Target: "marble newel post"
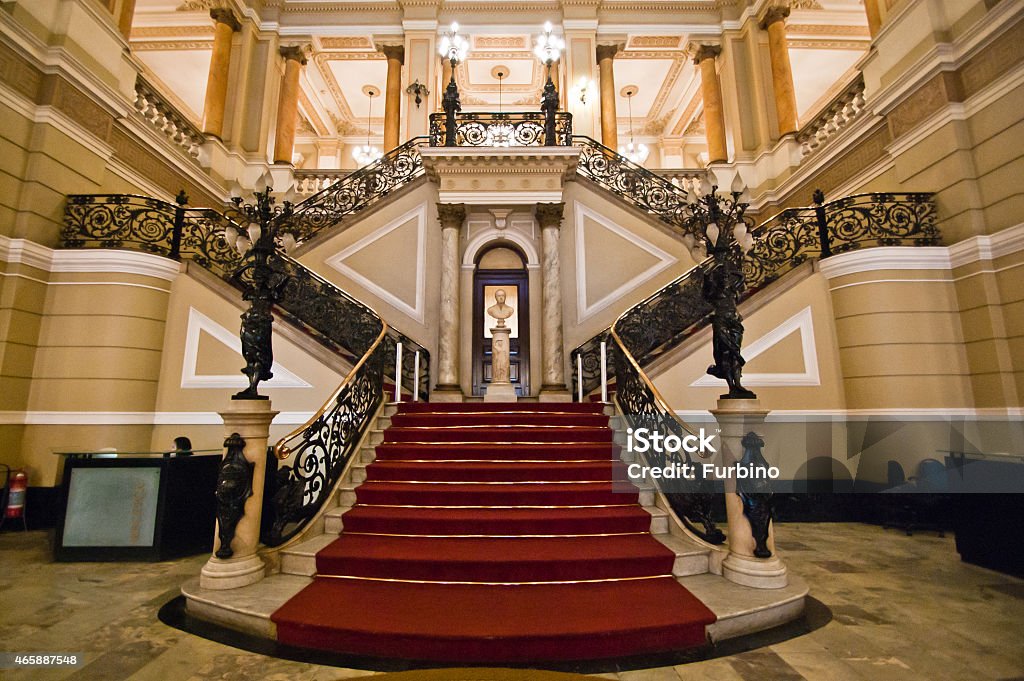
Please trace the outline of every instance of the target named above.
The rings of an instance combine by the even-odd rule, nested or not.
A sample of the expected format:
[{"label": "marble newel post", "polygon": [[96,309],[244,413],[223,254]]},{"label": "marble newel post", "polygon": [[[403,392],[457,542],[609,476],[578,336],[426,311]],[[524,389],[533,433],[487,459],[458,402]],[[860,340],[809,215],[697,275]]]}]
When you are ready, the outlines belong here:
[{"label": "marble newel post", "polygon": [[[225,590],[246,586],[260,581],[265,575],[265,565],[257,553],[260,531],[267,449],[270,424],[278,412],[272,410],[269,399],[232,400],[229,410],[221,413],[227,438],[224,457],[218,479],[218,522],[215,529],[214,553],[201,570],[200,586],[205,589]],[[221,537],[221,518],[237,520],[228,550],[222,550]],[[233,450],[227,444],[235,433],[244,440],[243,460],[232,461]],[[225,500],[243,502],[240,519],[236,513],[222,514]],[[251,476],[246,474],[251,469]]]},{"label": "marble newel post", "polygon": [[[729,580],[748,587],[769,589],[785,587],[788,582],[786,565],[778,558],[775,548],[773,523],[769,522],[765,544],[770,556],[760,557],[755,555],[757,547],[750,519],[745,515],[743,501],[737,490],[737,481],[734,477],[725,481],[725,496],[728,526],[727,530],[729,553],[722,564],[723,576]],[[721,430],[721,466],[732,466],[743,459],[744,448],[742,442],[745,435],[752,432],[763,433],[763,425],[768,412],[762,409],[758,399],[720,399],[712,412]]]},{"label": "marble newel post", "polygon": [[437,384],[431,398],[435,401],[462,401],[462,394],[459,382],[458,369],[460,336],[459,329],[460,246],[459,242],[460,232],[466,216],[465,206],[461,204],[439,204],[436,205],[442,229],[441,278],[441,291],[437,371]]},{"label": "marble newel post", "polygon": [[572,401],[566,386],[564,361],[561,280],[559,255],[560,227],[563,217],[564,203],[549,203],[536,205],[535,216],[542,229],[543,307],[542,346],[542,360],[543,383],[539,398],[543,401]]}]

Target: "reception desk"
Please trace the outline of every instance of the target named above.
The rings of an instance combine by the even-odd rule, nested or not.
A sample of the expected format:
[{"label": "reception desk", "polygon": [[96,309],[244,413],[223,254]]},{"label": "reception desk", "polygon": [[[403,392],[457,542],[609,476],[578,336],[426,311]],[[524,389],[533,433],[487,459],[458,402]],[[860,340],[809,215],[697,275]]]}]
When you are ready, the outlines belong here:
[{"label": "reception desk", "polygon": [[221,456],[217,453],[188,456],[166,456],[159,453],[110,456],[101,452],[63,453],[62,511],[58,519],[53,557],[59,561],[156,561],[211,551],[215,526],[215,490]]}]

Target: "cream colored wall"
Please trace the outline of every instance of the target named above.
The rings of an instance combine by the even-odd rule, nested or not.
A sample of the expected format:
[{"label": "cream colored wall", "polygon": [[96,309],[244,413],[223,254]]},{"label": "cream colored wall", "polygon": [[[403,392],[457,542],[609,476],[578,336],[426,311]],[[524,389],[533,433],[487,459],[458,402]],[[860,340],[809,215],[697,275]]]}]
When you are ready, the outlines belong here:
[{"label": "cream colored wall", "polygon": [[[434,358],[437,339],[440,292],[440,262],[441,230],[436,211],[437,193],[436,186],[430,183],[423,183],[410,191],[380,205],[376,208],[348,219],[339,227],[331,228],[329,236],[299,254],[298,258],[303,264],[376,310],[385,320],[428,349]],[[410,212],[422,208],[424,224],[424,306],[422,319],[412,316],[408,311],[400,309],[364,284],[344,275],[325,261]],[[417,244],[408,243],[384,260],[375,264],[376,271],[364,273],[379,287],[389,291],[389,273],[405,274],[417,271]]]},{"label": "cream colored wall", "polygon": [[[567,353],[606,328],[625,310],[661,288],[693,267],[693,261],[680,240],[651,218],[631,209],[583,181],[567,182],[564,194],[565,206],[564,218],[561,229],[560,254],[563,306],[564,342]],[[576,206],[577,202],[621,228],[627,233],[662,250],[678,261],[646,281],[625,289],[604,308],[581,320],[577,296],[579,273],[576,250]],[[647,274],[645,270],[634,265],[624,268],[621,254],[610,248],[602,249],[599,241],[595,250],[589,250],[588,254],[602,265],[599,269],[587,271],[587,276],[595,292],[616,290],[619,283]]]},{"label": "cream colored wall", "polygon": [[[166,323],[161,341],[163,351],[160,361],[154,411],[161,415],[161,420],[177,422],[157,424],[153,429],[147,446],[155,449],[170,447],[177,435],[188,435],[196,449],[220,448],[225,434],[216,414],[228,407],[231,395],[244,387],[183,387],[190,308],[194,309],[237,337],[243,306],[237,294],[229,298],[188,274],[176,278],[167,303]],[[276,330],[273,340],[275,361],[307,383],[310,387],[278,388],[262,384],[259,391],[270,398],[274,409],[280,412],[271,429],[271,443],[290,432],[320,408],[342,382],[348,367],[328,366],[314,357],[305,349],[316,342],[310,337],[300,342]],[[241,355],[222,344],[213,336],[203,333],[196,358],[197,374],[239,376],[245,362]],[[279,320],[274,323],[279,327],[283,323]]]},{"label": "cream colored wall", "polygon": [[[760,300],[756,310],[747,312],[751,305],[741,306],[745,326],[744,347],[748,348],[759,339],[807,307],[811,308],[815,354],[820,384],[811,386],[759,386],[753,383],[744,384],[756,393],[764,408],[772,410],[841,410],[847,407],[840,358],[840,352],[827,280],[816,271],[782,292],[769,291],[770,299],[766,302]],[[709,387],[690,385],[705,376],[707,367],[713,363],[710,330],[705,329],[686,345],[687,355],[675,363],[663,366],[651,375],[655,385],[669,404],[676,410],[709,410],[714,408],[719,395],[727,391],[725,384]],[[801,373],[806,359],[796,341],[797,336],[783,338],[778,348],[765,350],[763,354],[750,360],[744,369],[745,374]]]}]

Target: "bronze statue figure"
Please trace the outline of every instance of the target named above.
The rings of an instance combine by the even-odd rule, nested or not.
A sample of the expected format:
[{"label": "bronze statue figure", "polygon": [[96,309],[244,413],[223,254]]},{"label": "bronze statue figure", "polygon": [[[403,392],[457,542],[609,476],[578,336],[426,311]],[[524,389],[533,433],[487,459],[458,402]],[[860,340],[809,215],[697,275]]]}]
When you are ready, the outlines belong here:
[{"label": "bronze statue figure", "polygon": [[729,258],[723,258],[716,263],[705,276],[703,282],[703,296],[712,308],[711,319],[714,364],[708,366],[707,373],[728,383],[729,391],[721,399],[756,399],[756,394],[741,385],[742,368],[745,363],[741,353],[743,331],[742,318],[737,310],[736,301],[744,287],[743,274]]}]

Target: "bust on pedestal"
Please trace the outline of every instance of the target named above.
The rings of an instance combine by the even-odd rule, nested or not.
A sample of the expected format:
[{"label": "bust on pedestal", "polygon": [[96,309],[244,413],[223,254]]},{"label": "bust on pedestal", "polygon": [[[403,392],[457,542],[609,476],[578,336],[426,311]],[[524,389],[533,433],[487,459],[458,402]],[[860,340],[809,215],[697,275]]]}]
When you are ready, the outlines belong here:
[{"label": "bust on pedestal", "polygon": [[504,290],[500,289],[495,292],[495,304],[485,310],[490,317],[497,320],[497,325],[491,328],[492,338],[492,354],[491,358],[492,376],[484,397],[484,402],[516,402],[517,398],[515,390],[510,381],[510,337],[511,329],[506,325],[505,320],[511,317],[515,311],[512,307],[506,304],[506,294]]}]

